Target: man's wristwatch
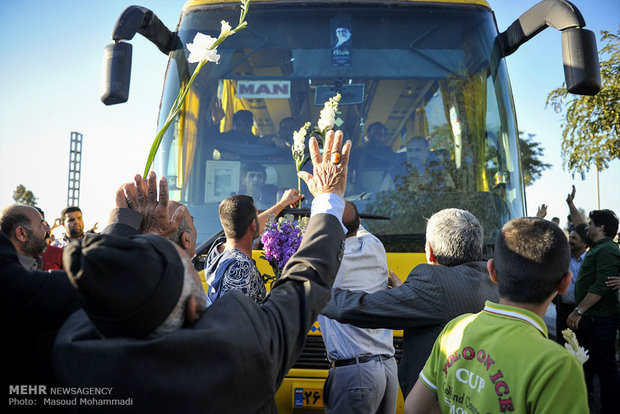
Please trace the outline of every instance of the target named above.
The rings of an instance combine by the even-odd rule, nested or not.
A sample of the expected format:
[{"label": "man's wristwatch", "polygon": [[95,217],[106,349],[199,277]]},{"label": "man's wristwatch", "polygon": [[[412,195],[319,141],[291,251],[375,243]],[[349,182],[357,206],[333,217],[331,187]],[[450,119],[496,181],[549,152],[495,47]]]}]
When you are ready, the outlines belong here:
[{"label": "man's wristwatch", "polygon": [[574,307],[576,308],[572,311],[575,313],[579,316],[583,316],[583,312],[578,308],[580,307]]}]

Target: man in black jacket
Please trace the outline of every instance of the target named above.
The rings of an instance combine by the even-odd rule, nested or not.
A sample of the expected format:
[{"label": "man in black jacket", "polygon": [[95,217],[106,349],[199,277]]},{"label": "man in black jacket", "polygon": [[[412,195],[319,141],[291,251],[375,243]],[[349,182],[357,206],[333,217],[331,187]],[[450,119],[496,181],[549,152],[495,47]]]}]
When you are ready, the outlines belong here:
[{"label": "man in black jacket", "polygon": [[[11,390],[8,386],[37,385],[49,386],[53,385],[51,360],[52,348],[56,335],[65,320],[80,307],[77,294],[65,271],[55,271],[49,272],[27,269],[20,263],[19,254],[10,238],[0,231],[0,295],[3,308],[1,330],[8,339],[4,343],[5,362],[2,371],[4,378],[5,389],[9,397],[24,397],[15,389]],[[109,224],[102,233],[124,236],[136,234],[146,216],[145,228],[147,231],[164,229],[168,230],[178,227],[184,207],[168,221],[164,223],[154,220],[157,214],[161,215],[161,210],[155,210],[156,201],[148,198],[142,180],[137,176],[136,181],[140,186],[140,203],[137,203],[138,194],[136,185],[127,184],[119,189],[116,196],[116,208],[111,212]],[[24,227],[23,218],[16,221],[13,213],[17,210],[29,213],[31,227],[37,225],[43,230],[47,225],[42,225],[42,218],[36,210],[26,206],[14,206],[5,210],[0,220],[3,231],[19,236],[20,231],[17,227]],[[126,202],[125,187],[129,190],[129,194],[134,200],[139,210],[130,209]],[[156,194],[155,180],[150,183]],[[165,191],[161,192],[167,195],[167,187],[164,180]]]},{"label": "man in black jacket", "polygon": [[[111,394],[99,397],[92,405],[72,407],[77,412],[96,410],[106,404],[112,405],[131,404],[130,410],[145,412],[170,412],[181,407],[187,411],[237,413],[258,412],[275,412],[274,394],[301,351],[309,328],[329,298],[330,290],[341,260],[344,232],[341,220],[350,142],[342,146],[342,134],[330,132],[326,138],[323,156],[314,138],[310,143],[314,174],[300,173],[315,197],[310,221],[301,246],[285,267],[283,276],[274,286],[261,307],[239,292],[230,292],[204,311],[200,292],[193,291],[191,279],[197,276],[186,255],[170,243],[150,234],[123,239],[101,235],[69,249],[68,271],[77,286],[84,308],[70,317],[60,331],[54,350],[54,366],[59,382],[66,387],[111,387]],[[160,330],[173,319],[184,324],[180,329]],[[333,152],[342,152],[341,162],[337,157],[331,158]],[[137,259],[132,252],[143,254],[146,260]],[[113,267],[117,273],[109,278],[110,273]]]},{"label": "man in black jacket", "polygon": [[64,271],[47,272],[27,269],[20,264],[17,251],[7,236],[0,232],[0,279],[1,283],[0,294],[3,308],[2,317],[2,331],[5,338],[3,349],[4,361],[2,370],[5,380],[5,391],[9,385],[39,384],[44,385],[52,383],[51,366],[51,350],[56,332],[67,317],[79,307],[76,293]]}]

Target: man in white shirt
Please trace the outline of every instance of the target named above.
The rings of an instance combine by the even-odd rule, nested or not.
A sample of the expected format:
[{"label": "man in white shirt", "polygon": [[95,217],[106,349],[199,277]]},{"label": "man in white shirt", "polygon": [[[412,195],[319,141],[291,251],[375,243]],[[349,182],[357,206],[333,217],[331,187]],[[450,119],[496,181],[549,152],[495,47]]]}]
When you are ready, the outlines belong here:
[{"label": "man in white shirt", "polygon": [[[360,328],[347,324],[340,323],[320,314],[319,321],[328,356],[332,363],[324,388],[323,397],[327,413],[395,413],[398,391],[397,367],[394,357],[393,335],[392,330]],[[351,201],[346,201],[343,217],[343,223],[347,229],[343,259],[333,286],[345,289],[363,291],[370,293],[388,288],[388,270],[385,249],[379,240],[360,225],[360,218],[356,207]]]}]

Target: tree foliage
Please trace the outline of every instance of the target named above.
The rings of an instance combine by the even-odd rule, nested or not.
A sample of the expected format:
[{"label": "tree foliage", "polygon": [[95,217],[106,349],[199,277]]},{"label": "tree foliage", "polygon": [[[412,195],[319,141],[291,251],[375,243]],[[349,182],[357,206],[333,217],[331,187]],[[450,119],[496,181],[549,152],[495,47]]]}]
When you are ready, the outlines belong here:
[{"label": "tree foliage", "polygon": [[21,204],[32,206],[36,206],[38,199],[31,190],[27,190],[25,186],[20,184],[15,189],[12,197],[16,203]]},{"label": "tree foliage", "polygon": [[609,161],[620,158],[620,25],[616,34],[606,31],[601,31],[601,42],[606,45],[599,51],[600,69],[602,86],[600,92],[594,96],[583,96],[569,94],[564,85],[550,92],[547,98],[547,103],[558,113],[566,112],[562,125],[563,133],[562,150],[563,166],[573,173],[578,172],[582,174],[593,165],[602,170],[608,168]]},{"label": "tree foliage", "polygon": [[552,165],[542,161],[542,157],[544,156],[544,149],[539,142],[534,141],[535,134],[519,131],[519,143],[521,159],[522,171],[525,185],[528,186],[541,177],[543,171],[551,167]]}]

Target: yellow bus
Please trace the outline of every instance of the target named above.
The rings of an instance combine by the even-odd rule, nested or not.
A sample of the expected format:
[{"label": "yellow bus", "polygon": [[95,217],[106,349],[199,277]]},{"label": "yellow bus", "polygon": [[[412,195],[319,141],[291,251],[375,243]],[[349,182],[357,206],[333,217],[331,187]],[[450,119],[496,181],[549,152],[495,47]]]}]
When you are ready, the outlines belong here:
[{"label": "yellow bus", "polygon": [[[499,33],[493,12],[486,0],[382,0],[252,0],[247,28],[219,45],[220,63],[206,65],[196,79],[177,118],[165,135],[155,159],[154,171],[168,179],[172,198],[185,204],[192,213],[198,232],[197,266],[219,228],[218,205],[228,195],[247,192],[244,176],[251,163],[259,163],[264,170],[263,185],[273,188],[269,202],[280,189],[297,187],[296,169],[289,148],[291,132],[310,120],[314,126],[325,101],[339,92],[341,96],[337,126],[353,144],[346,198],[354,201],[363,217],[362,225],[381,240],[386,248],[389,267],[403,278],[416,264],[424,262],[425,219],[440,209],[454,207],[469,210],[480,220],[485,232],[485,242],[489,251],[501,226],[511,218],[525,215],[525,200],[518,145],[518,131],[504,58],[548,25],[562,30],[567,87],[573,93],[595,94],[600,87],[594,35],[585,29],[582,15],[567,1],[543,1],[522,15],[506,32]],[[186,84],[193,71],[185,44],[191,43],[197,31],[217,38],[221,20],[237,22],[240,6],[237,0],[191,0],[184,5],[176,31],[170,32],[151,11],[134,6],[128,8],[119,19],[113,35],[115,42],[106,48],[106,89],[101,99],[108,105],[127,101],[131,55],[130,40],[137,31],[153,41],[169,58],[161,102],[159,124],[161,128],[181,86]],[[309,333],[304,351],[276,395],[280,412],[315,412],[322,409],[322,388],[329,366],[317,322]],[[232,127],[236,111],[250,111],[255,142],[241,144],[220,139]],[[421,138],[426,147],[425,160],[434,168],[412,169],[412,143]],[[372,150],[370,128],[374,124],[382,130],[381,139],[385,151]],[[272,269],[257,250],[253,255],[262,273],[271,274]],[[398,358],[402,348],[402,335],[397,332],[394,339]],[[302,188],[307,197],[297,214],[303,214],[311,201],[310,193]],[[402,394],[398,404],[402,412]]]}]

